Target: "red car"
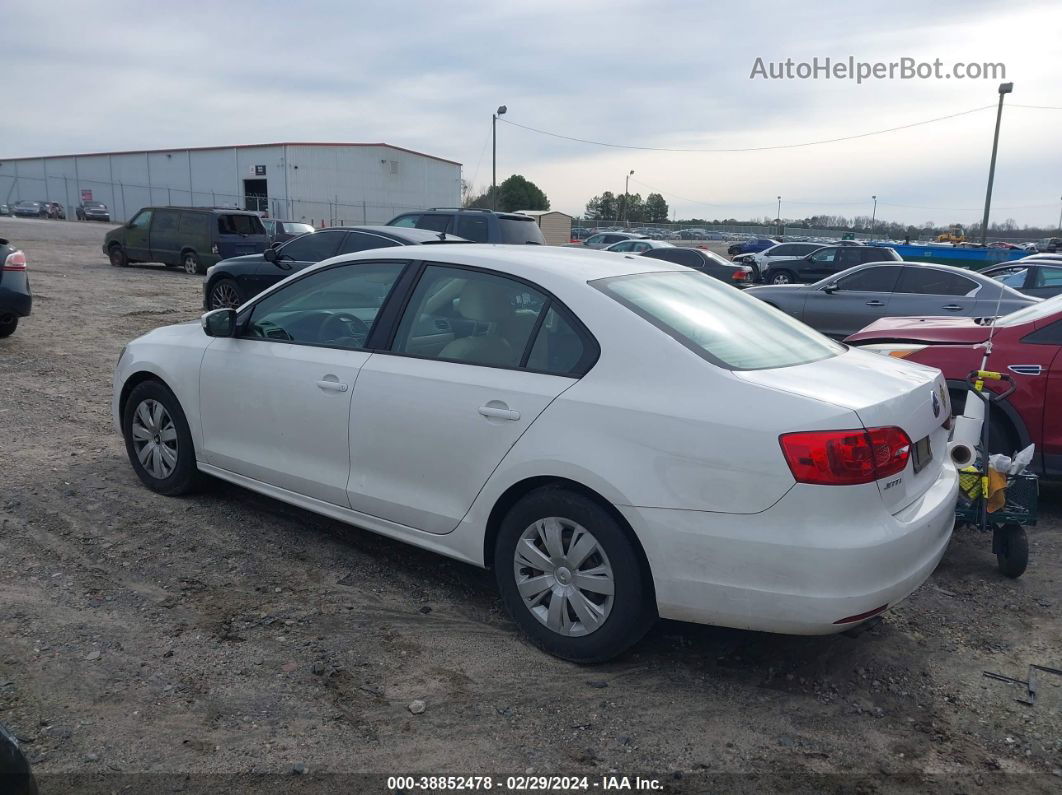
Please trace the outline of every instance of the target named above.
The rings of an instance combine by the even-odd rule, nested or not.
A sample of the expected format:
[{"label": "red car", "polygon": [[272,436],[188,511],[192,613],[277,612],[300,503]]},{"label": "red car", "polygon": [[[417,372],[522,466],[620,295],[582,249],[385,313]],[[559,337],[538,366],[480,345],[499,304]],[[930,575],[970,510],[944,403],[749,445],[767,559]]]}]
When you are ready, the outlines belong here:
[{"label": "red car", "polygon": [[[996,318],[988,369],[1008,374],[1014,379],[1016,390],[1008,399],[994,406],[989,419],[992,451],[1011,454],[1033,442],[1037,446],[1031,469],[1046,476],[1062,476],[1062,295]],[[961,413],[968,389],[965,380],[970,371],[979,369],[992,325],[991,319],[946,317],[907,317],[881,319],[845,339],[848,343],[940,369],[947,380],[955,414]],[[1002,390],[1000,386],[988,382],[990,388]]]}]

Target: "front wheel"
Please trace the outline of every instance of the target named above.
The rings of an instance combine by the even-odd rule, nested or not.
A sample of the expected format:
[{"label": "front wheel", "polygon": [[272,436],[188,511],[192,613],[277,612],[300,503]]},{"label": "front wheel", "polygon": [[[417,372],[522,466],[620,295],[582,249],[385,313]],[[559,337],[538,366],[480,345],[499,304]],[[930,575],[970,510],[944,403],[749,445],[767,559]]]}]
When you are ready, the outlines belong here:
[{"label": "front wheel", "polygon": [[128,259],[124,250],[121,246],[116,244],[111,246],[108,252],[109,256],[110,264],[115,267],[125,267],[128,263]]},{"label": "front wheel", "polygon": [[175,496],[194,490],[200,478],[196,464],[194,447],[185,415],[175,395],[161,381],[149,380],[136,385],[127,399],[123,413],[122,429],[130,462],[141,481],[152,490],[168,496]]},{"label": "front wheel", "polygon": [[235,308],[239,307],[242,301],[237,283],[233,279],[227,278],[219,278],[210,289],[209,298],[209,306],[211,310],[223,308]]},{"label": "front wheel", "polygon": [[796,279],[794,274],[790,271],[786,270],[779,270],[777,271],[771,271],[768,275],[768,283],[776,285],[786,285],[795,283]]},{"label": "front wheel", "polygon": [[9,337],[16,329],[18,324],[19,318],[13,314],[9,316],[0,316],[0,338]]},{"label": "front wheel", "polygon": [[599,503],[575,492],[557,487],[546,487],[530,493],[513,506],[503,520],[495,550],[495,570],[502,598],[509,613],[535,645],[558,657],[580,663],[602,662],[620,655],[643,637],[655,620],[656,612],[649,578],[637,548],[623,526]]},{"label": "front wheel", "polygon": [[206,271],[202,267],[198,257],[196,253],[192,251],[187,251],[182,254],[182,265],[186,273],[193,275],[201,274]]}]

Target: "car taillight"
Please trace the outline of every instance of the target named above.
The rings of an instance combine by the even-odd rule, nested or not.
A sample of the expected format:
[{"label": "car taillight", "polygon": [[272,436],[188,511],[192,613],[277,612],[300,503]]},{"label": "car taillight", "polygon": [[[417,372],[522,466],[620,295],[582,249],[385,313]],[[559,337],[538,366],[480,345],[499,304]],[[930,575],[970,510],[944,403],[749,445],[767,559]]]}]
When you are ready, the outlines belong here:
[{"label": "car taillight", "polygon": [[747,266],[744,266],[733,273],[731,278],[735,281],[745,281],[750,278],[751,268]]},{"label": "car taillight", "polygon": [[911,439],[901,428],[891,426],[861,430],[817,431],[783,434],[779,438],[783,453],[795,479],[799,482],[820,485],[852,485],[869,483],[904,471],[910,456]]},{"label": "car taillight", "polygon": [[27,267],[27,261],[24,253],[20,250],[16,250],[5,258],[2,266],[2,270],[7,271],[25,271]]}]

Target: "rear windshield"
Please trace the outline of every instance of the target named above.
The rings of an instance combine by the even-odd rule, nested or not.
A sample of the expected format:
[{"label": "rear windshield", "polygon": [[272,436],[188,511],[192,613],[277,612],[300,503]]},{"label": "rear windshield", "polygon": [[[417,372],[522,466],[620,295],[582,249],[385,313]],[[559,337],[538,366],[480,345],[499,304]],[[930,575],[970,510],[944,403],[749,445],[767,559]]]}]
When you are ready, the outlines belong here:
[{"label": "rear windshield", "polygon": [[718,280],[699,272],[671,272],[638,274],[597,280],[591,284],[712,363],[733,370],[754,370],[793,366],[833,357],[843,352],[845,348],[782,312]]},{"label": "rear windshield", "polygon": [[218,215],[218,230],[220,234],[261,235],[266,235],[265,229],[259,217],[255,215],[243,215],[231,214],[231,215]]},{"label": "rear windshield", "polygon": [[545,240],[538,225],[533,219],[521,220],[503,217],[498,219],[498,224],[502,243],[511,244],[528,244],[526,243],[545,245]]}]

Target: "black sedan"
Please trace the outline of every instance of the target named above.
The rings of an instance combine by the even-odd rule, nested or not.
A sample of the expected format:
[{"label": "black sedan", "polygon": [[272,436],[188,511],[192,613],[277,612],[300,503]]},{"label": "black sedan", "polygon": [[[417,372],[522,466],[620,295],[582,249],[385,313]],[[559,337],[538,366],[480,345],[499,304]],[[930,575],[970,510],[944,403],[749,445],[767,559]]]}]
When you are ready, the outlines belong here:
[{"label": "black sedan", "polygon": [[639,255],[693,268],[722,281],[738,286],[744,286],[751,284],[753,270],[751,266],[732,262],[719,255],[705,249],[681,247],[653,248]]},{"label": "black sedan", "polygon": [[980,273],[945,265],[901,262],[883,262],[858,266],[809,285],[762,286],[750,288],[747,293],[785,312],[828,336],[843,339],[881,318],[915,316],[993,317],[1011,312],[1039,301]]},{"label": "black sedan", "polygon": [[1023,293],[1037,297],[1046,298],[1062,294],[1062,259],[1055,261],[1048,259],[1041,260],[1032,258],[993,266],[979,272],[989,276]]},{"label": "black sedan", "polygon": [[86,221],[94,220],[107,222],[111,221],[109,209],[105,203],[97,201],[88,201],[80,203],[75,210],[77,220]]},{"label": "black sedan", "polygon": [[32,300],[27,275],[27,261],[24,253],[6,240],[0,238],[0,338],[9,336],[16,330],[19,318],[28,316],[31,311]]},{"label": "black sedan", "polygon": [[236,307],[289,275],[333,256],[371,249],[407,245],[469,242],[458,237],[424,229],[386,226],[358,226],[354,227],[335,227],[311,232],[281,244],[275,244],[265,252],[226,259],[209,268],[204,283],[204,307],[209,310],[227,307]]}]

